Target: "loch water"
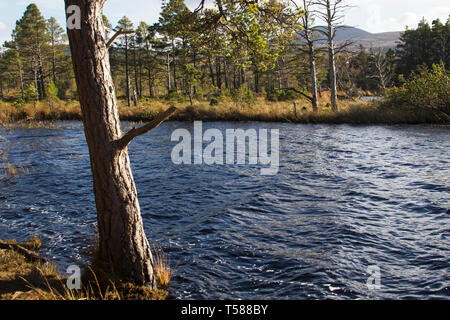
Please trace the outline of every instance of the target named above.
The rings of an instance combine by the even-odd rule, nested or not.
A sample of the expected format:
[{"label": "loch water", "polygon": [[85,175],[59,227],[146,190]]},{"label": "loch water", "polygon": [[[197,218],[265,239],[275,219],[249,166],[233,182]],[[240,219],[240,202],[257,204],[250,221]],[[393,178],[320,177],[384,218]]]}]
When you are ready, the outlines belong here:
[{"label": "loch water", "polygon": [[[175,144],[170,138],[174,129],[185,128],[192,131],[193,124],[185,122],[167,122],[151,133],[135,140],[130,147],[130,155],[147,235],[153,244],[161,246],[170,259],[174,274],[171,284],[171,294],[180,299],[401,299],[423,298],[450,299],[450,126],[387,126],[305,125],[266,123],[203,123],[204,129],[280,129],[280,169],[276,176],[262,176],[258,165],[174,165],[171,160],[171,151]],[[44,246],[41,253],[57,263],[62,272],[71,264],[86,265],[95,235],[96,218],[88,151],[81,122],[59,122],[50,128],[0,127],[0,148],[3,154],[0,170],[5,171],[8,163],[19,169],[16,177],[0,176],[0,238],[24,240],[35,234],[42,239]],[[371,276],[367,268],[379,267],[380,289],[370,291],[366,283]]]}]

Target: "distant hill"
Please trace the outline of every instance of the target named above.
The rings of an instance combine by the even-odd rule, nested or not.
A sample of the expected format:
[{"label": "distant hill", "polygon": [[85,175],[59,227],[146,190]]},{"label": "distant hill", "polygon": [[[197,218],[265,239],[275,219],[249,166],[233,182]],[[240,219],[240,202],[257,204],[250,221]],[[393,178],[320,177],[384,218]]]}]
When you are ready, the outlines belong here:
[{"label": "distant hill", "polygon": [[[395,48],[400,38],[401,32],[371,33],[361,29],[353,27],[347,26],[338,29],[336,33],[336,39],[335,37],[337,43],[343,43],[346,41],[352,41],[352,48],[357,49],[361,44],[367,49],[381,49],[382,51],[386,51],[391,48]],[[318,42],[324,45],[326,43],[325,39]],[[324,27],[318,27],[321,28],[326,28]]]},{"label": "distant hill", "polygon": [[401,35],[401,32],[370,33],[360,29],[352,27],[346,27],[337,31],[337,41],[340,42],[348,40],[354,42],[354,46],[358,47],[361,45],[368,49],[379,49],[386,50],[396,47]]},{"label": "distant hill", "polygon": [[343,27],[338,29],[336,33],[336,41],[341,42],[343,42],[350,39],[361,39],[370,37],[372,34],[364,30],[358,28],[346,26]]}]

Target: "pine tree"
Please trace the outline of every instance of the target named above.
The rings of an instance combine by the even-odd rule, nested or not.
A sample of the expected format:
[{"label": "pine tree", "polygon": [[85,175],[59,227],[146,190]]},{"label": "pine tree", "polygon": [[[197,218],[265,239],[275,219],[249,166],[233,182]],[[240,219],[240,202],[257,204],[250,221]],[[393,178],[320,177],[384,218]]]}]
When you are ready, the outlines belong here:
[{"label": "pine tree", "polygon": [[43,64],[43,52],[46,46],[48,47],[49,39],[47,31],[47,22],[41,14],[38,8],[35,4],[30,4],[27,8],[22,18],[16,22],[16,28],[13,30],[12,41],[15,48],[20,51],[20,56],[32,63],[31,67],[36,88],[37,88],[39,99],[45,98],[45,88]]},{"label": "pine tree", "polygon": [[48,35],[50,39],[51,43],[52,77],[52,81],[55,85],[57,82],[57,61],[58,57],[61,53],[58,47],[66,40],[65,30],[59,25],[54,17],[51,17],[48,21]]},{"label": "pine tree", "polygon": [[179,49],[176,43],[177,38],[182,38],[184,30],[186,30],[182,26],[188,15],[190,11],[185,4],[183,0],[170,0],[163,2],[161,16],[159,20],[160,32],[166,36],[167,36],[170,41],[172,47],[171,51],[172,55],[173,75],[173,82],[175,90],[179,89],[178,88],[177,77],[177,56]]},{"label": "pine tree", "polygon": [[435,39],[437,38],[436,31],[434,35],[429,23],[423,18],[416,30],[408,29],[401,35],[400,43],[397,47],[396,53],[398,57],[399,73],[408,78],[412,72],[416,70],[419,65],[424,65],[430,68],[436,59],[435,57],[436,49]]},{"label": "pine tree", "polygon": [[[158,57],[158,45],[160,41],[156,36],[156,27],[150,26],[144,22],[140,22],[140,23],[136,31],[136,43],[142,53],[141,58],[143,59],[138,63],[143,64],[143,67],[146,71],[147,75],[148,86],[149,92],[149,96],[153,98],[155,95],[155,83],[161,72],[162,66],[159,58]],[[140,84],[140,95],[142,96],[143,93],[142,84]]]},{"label": "pine tree", "polygon": [[[119,47],[123,49],[125,60],[125,73],[126,91],[126,95],[127,101],[129,108],[131,105],[131,96],[130,73],[130,68],[129,53],[131,41],[129,34],[125,34],[120,42]],[[125,16],[121,19],[120,19],[116,28],[115,31],[118,31],[122,29],[122,31],[133,31],[134,26],[130,19]]]}]

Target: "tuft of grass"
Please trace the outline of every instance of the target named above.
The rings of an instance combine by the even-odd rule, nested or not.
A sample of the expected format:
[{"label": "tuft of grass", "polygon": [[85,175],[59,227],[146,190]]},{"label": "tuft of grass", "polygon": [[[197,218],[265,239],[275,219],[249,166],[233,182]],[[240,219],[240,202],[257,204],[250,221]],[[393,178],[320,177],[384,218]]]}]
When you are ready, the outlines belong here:
[{"label": "tuft of grass", "polygon": [[15,165],[10,162],[8,155],[4,151],[0,149],[1,160],[0,161],[0,178],[14,178],[20,175],[21,174],[27,174],[29,173],[29,169],[23,166],[19,165]]},{"label": "tuft of grass", "polygon": [[120,294],[121,300],[165,300],[169,294],[169,288],[170,278],[172,274],[167,257],[159,247],[153,252],[156,252],[156,266],[155,263],[155,254],[153,254],[155,271],[157,286],[157,290],[152,290],[146,286],[140,286],[123,279],[112,269],[110,264],[104,261],[99,254],[98,239],[92,239],[89,247],[88,254],[90,257],[91,263],[87,270],[83,273],[82,282],[96,289],[97,292],[104,290],[109,286],[114,286]]},{"label": "tuft of grass", "polygon": [[168,257],[163,251],[161,247],[156,247],[153,251],[153,256],[155,273],[158,284],[159,287],[163,289],[168,289],[173,272],[170,266],[170,262]]},{"label": "tuft of grass", "polygon": [[89,300],[165,300],[168,296],[168,287],[164,288],[160,286],[155,290],[150,289],[149,287],[137,285],[129,281],[120,279],[118,275],[111,271],[105,271],[106,269],[99,268],[98,266],[89,266],[82,276],[83,292],[85,292],[84,296],[89,297]]}]

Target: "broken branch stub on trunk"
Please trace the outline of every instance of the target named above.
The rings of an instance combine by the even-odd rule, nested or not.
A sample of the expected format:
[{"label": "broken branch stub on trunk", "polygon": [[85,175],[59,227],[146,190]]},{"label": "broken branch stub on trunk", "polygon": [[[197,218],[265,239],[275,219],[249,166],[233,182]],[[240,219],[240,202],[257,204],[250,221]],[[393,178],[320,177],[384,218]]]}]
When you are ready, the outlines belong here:
[{"label": "broken branch stub on trunk", "polygon": [[177,111],[177,107],[173,106],[169,108],[169,109],[155,117],[155,119],[143,126],[139,128],[133,128],[117,141],[117,145],[119,149],[123,149],[127,147],[130,142],[135,138],[139,136],[147,133],[152,130],[156,128],[163,122],[166,120],[173,114]]}]

